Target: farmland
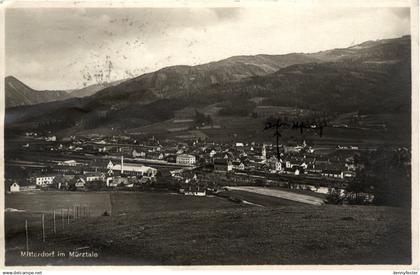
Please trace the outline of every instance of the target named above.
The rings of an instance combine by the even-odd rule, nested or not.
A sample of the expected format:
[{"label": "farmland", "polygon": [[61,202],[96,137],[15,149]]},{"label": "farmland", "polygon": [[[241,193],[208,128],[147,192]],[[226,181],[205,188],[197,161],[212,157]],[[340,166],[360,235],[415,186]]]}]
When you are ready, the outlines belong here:
[{"label": "farmland", "polygon": [[[48,241],[44,243],[34,237],[40,229],[37,227],[30,227],[31,233],[30,250],[35,251],[86,251],[98,253],[98,258],[22,258],[18,256],[25,244],[23,232],[15,231],[12,238],[8,239],[6,254],[7,265],[24,264],[28,265],[41,264],[67,265],[72,264],[103,264],[158,265],[267,264],[376,264],[384,263],[405,264],[410,263],[410,223],[409,214],[404,209],[385,207],[340,206],[323,205],[319,206],[272,204],[267,204],[262,207],[236,203],[217,197],[192,197],[169,193],[149,192],[130,193],[126,192],[115,192],[111,193],[97,193],[102,204],[97,206],[103,208],[111,206],[112,216],[102,216],[98,215],[74,221],[64,230],[59,230],[56,236],[52,237],[50,228],[48,232]],[[6,208],[25,207],[31,206],[20,200],[26,196],[34,198],[39,195],[49,197],[52,205],[39,203],[33,208],[34,212],[55,209],[55,203],[62,202],[69,193],[47,192],[34,195],[6,195]],[[11,216],[38,214],[34,213],[30,209],[26,212],[6,213],[6,232],[9,228]],[[264,195],[252,194],[263,200]],[[77,197],[84,196],[76,193],[73,203]],[[88,199],[92,193],[85,193]],[[57,206],[66,207],[64,203]]]},{"label": "farmland", "polygon": [[[344,145],[347,144],[363,146],[368,146],[386,143],[393,144],[408,144],[410,137],[410,126],[409,121],[406,116],[402,115],[386,114],[370,115],[365,119],[366,123],[387,125],[387,129],[364,128],[361,126],[357,128],[333,127],[325,127],[322,138],[315,131],[307,131],[301,136],[298,130],[292,129],[283,129],[282,134],[284,141],[290,140],[303,139],[312,141],[319,145],[340,144]],[[193,136],[197,137],[204,136],[212,140],[220,142],[227,142],[233,139],[240,141],[274,142],[272,131],[263,131],[266,119],[263,117],[254,118],[249,116],[221,116],[213,112],[212,114],[213,124],[218,127],[200,130],[200,136],[190,130],[194,127],[192,122],[176,123],[177,119],[172,119],[137,128],[127,130],[127,133],[143,133],[152,134],[157,136],[172,137]],[[337,118],[336,122],[343,122]],[[193,117],[190,118],[191,122]]]}]

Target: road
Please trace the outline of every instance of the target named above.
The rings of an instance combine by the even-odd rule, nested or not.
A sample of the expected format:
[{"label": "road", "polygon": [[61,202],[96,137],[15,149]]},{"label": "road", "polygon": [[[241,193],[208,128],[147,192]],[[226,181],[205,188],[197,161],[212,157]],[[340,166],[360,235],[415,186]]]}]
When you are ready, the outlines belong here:
[{"label": "road", "polygon": [[268,196],[276,197],[294,201],[312,205],[322,205],[324,204],[323,199],[320,198],[307,195],[289,192],[276,189],[265,188],[261,187],[245,186],[236,186],[234,187],[225,187],[229,190],[234,190],[250,192]]}]

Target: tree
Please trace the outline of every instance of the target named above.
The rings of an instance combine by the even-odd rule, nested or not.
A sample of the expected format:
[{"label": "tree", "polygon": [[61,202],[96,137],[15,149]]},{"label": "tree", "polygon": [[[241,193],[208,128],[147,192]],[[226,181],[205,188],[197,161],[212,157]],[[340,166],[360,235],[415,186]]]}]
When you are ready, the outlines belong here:
[{"label": "tree", "polygon": [[330,189],[326,197],[326,199],[329,204],[342,204],[344,199],[340,194],[341,193],[337,190],[333,188],[334,189]]},{"label": "tree", "polygon": [[372,194],[374,188],[373,185],[373,181],[372,177],[366,174],[364,170],[360,169],[356,171],[356,175],[350,182],[346,188],[346,197],[347,201],[351,204],[365,204],[370,202],[366,199],[366,194]]},{"label": "tree", "polygon": [[411,157],[406,155],[401,156],[402,152],[398,149],[396,150],[392,150],[381,148],[369,156],[365,165],[365,172],[368,177],[369,184],[373,187],[374,203],[378,205],[383,205],[409,207],[411,206],[411,179],[410,168],[407,164],[407,160]]},{"label": "tree", "polygon": [[197,126],[209,125],[213,124],[213,122],[211,116],[209,115],[206,116],[206,115],[196,110],[195,109],[194,125]]}]

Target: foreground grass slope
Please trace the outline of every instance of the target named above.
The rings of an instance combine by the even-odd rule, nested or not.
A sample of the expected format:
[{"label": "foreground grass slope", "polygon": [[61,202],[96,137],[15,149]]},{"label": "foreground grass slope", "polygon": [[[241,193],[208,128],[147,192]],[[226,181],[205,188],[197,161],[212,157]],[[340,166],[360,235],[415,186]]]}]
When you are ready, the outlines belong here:
[{"label": "foreground grass slope", "polygon": [[11,242],[6,264],[97,264],[101,265],[118,264],[149,265],[213,265],[228,264],[232,265],[275,264],[409,264],[411,260],[410,222],[409,215],[401,209],[384,207],[328,206],[280,206],[275,208],[269,207],[251,207],[243,208],[157,211],[129,211],[117,216],[99,217],[74,222],[71,229],[61,233],[54,239],[46,243],[32,243],[33,250],[72,250],[80,248],[99,253],[99,257],[92,259],[24,259],[17,257],[18,251]]}]

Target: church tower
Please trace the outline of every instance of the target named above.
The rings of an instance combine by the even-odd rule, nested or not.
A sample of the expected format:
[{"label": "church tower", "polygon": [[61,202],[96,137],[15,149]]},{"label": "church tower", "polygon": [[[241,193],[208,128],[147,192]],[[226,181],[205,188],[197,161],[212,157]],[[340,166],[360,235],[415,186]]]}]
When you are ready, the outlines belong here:
[{"label": "church tower", "polygon": [[266,149],[265,144],[263,144],[262,151],[262,156],[261,154],[262,160],[266,161],[264,160],[268,159],[266,157]]}]

